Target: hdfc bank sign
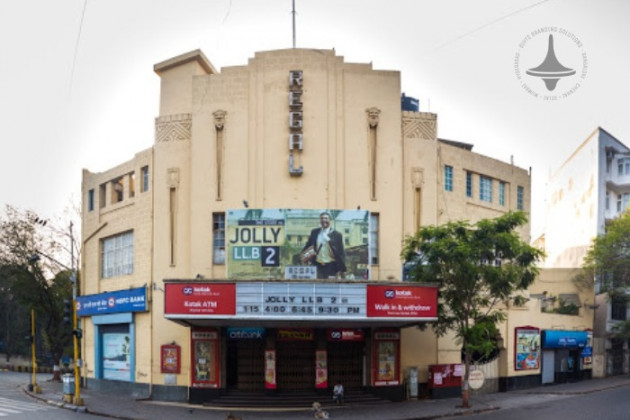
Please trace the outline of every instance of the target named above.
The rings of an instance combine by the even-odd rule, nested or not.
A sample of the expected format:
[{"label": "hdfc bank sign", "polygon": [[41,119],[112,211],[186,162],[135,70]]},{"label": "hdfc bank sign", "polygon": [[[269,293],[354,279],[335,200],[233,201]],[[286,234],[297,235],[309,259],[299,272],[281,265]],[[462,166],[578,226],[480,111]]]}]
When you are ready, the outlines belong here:
[{"label": "hdfc bank sign", "polygon": [[165,286],[165,315],[234,315],[236,306],[236,289],[235,284],[191,284],[167,283]]},{"label": "hdfc bank sign", "polygon": [[367,317],[403,318],[414,317],[412,318],[437,319],[437,288],[423,286],[367,285]]}]

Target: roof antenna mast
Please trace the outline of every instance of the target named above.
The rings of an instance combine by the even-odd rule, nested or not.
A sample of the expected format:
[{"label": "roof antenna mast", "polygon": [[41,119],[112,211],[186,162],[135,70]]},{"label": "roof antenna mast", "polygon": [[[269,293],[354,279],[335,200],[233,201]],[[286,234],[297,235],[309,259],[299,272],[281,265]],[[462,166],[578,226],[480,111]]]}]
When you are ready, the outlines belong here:
[{"label": "roof antenna mast", "polygon": [[295,17],[296,13],[295,8],[295,0],[292,0],[292,27],[293,31],[292,32],[293,48],[296,48],[296,21]]}]

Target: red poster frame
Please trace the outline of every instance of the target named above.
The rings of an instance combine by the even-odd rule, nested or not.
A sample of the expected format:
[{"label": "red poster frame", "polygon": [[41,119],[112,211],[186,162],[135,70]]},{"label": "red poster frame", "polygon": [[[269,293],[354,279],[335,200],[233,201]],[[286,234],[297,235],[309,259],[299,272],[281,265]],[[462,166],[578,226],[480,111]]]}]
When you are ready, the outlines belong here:
[{"label": "red poster frame", "polygon": [[161,373],[172,374],[180,374],[181,368],[181,347],[178,345],[162,345],[160,353],[161,355]]},{"label": "red poster frame", "polygon": [[[519,326],[514,328],[514,364],[513,369],[516,371],[539,370],[541,367],[541,354],[542,350],[541,345],[541,330],[537,327],[528,325],[526,326]],[[530,349],[530,355],[527,359],[535,354],[535,364],[529,367],[527,360],[523,360],[519,361],[519,354],[525,354],[525,352],[518,353],[518,338],[520,330],[525,331],[536,331],[538,336],[538,345],[537,349]]]},{"label": "red poster frame", "polygon": [[[372,382],[373,386],[393,386],[401,384],[400,375],[400,353],[401,349],[400,342],[400,329],[378,329],[373,332],[372,353]],[[391,379],[385,377],[381,371],[387,364],[392,372]],[[387,353],[380,354],[380,347],[387,347]],[[388,345],[385,343],[392,343]]]},{"label": "red poster frame", "polygon": [[[214,329],[193,329],[191,332],[191,386],[197,388],[218,388],[221,374],[220,370],[219,335],[218,331]],[[196,353],[197,343],[208,343],[207,349],[210,350],[208,357],[212,356],[212,360],[205,362],[204,366],[207,370],[209,376],[207,380],[198,379]],[[214,375],[210,374],[214,371]]]}]

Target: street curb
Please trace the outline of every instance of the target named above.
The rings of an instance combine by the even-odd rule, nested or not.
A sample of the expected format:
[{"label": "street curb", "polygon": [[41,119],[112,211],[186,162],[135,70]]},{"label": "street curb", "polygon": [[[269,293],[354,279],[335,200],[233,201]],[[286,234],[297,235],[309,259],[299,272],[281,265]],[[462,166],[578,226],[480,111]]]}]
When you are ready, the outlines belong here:
[{"label": "street curb", "polygon": [[488,412],[500,410],[502,407],[494,406],[489,407],[477,409],[472,409],[452,412],[435,415],[426,416],[418,417],[413,417],[402,419],[400,420],[430,420],[444,418],[456,417],[463,416],[480,414]]}]

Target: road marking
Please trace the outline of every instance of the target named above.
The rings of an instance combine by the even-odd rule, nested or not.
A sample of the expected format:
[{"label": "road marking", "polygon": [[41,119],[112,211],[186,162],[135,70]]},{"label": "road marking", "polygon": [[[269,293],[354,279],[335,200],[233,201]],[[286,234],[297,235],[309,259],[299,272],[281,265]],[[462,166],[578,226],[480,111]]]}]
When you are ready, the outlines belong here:
[{"label": "road marking", "polygon": [[47,405],[27,402],[1,397],[0,398],[0,417],[9,415],[10,414],[19,414],[24,412],[43,411],[57,408]]}]

